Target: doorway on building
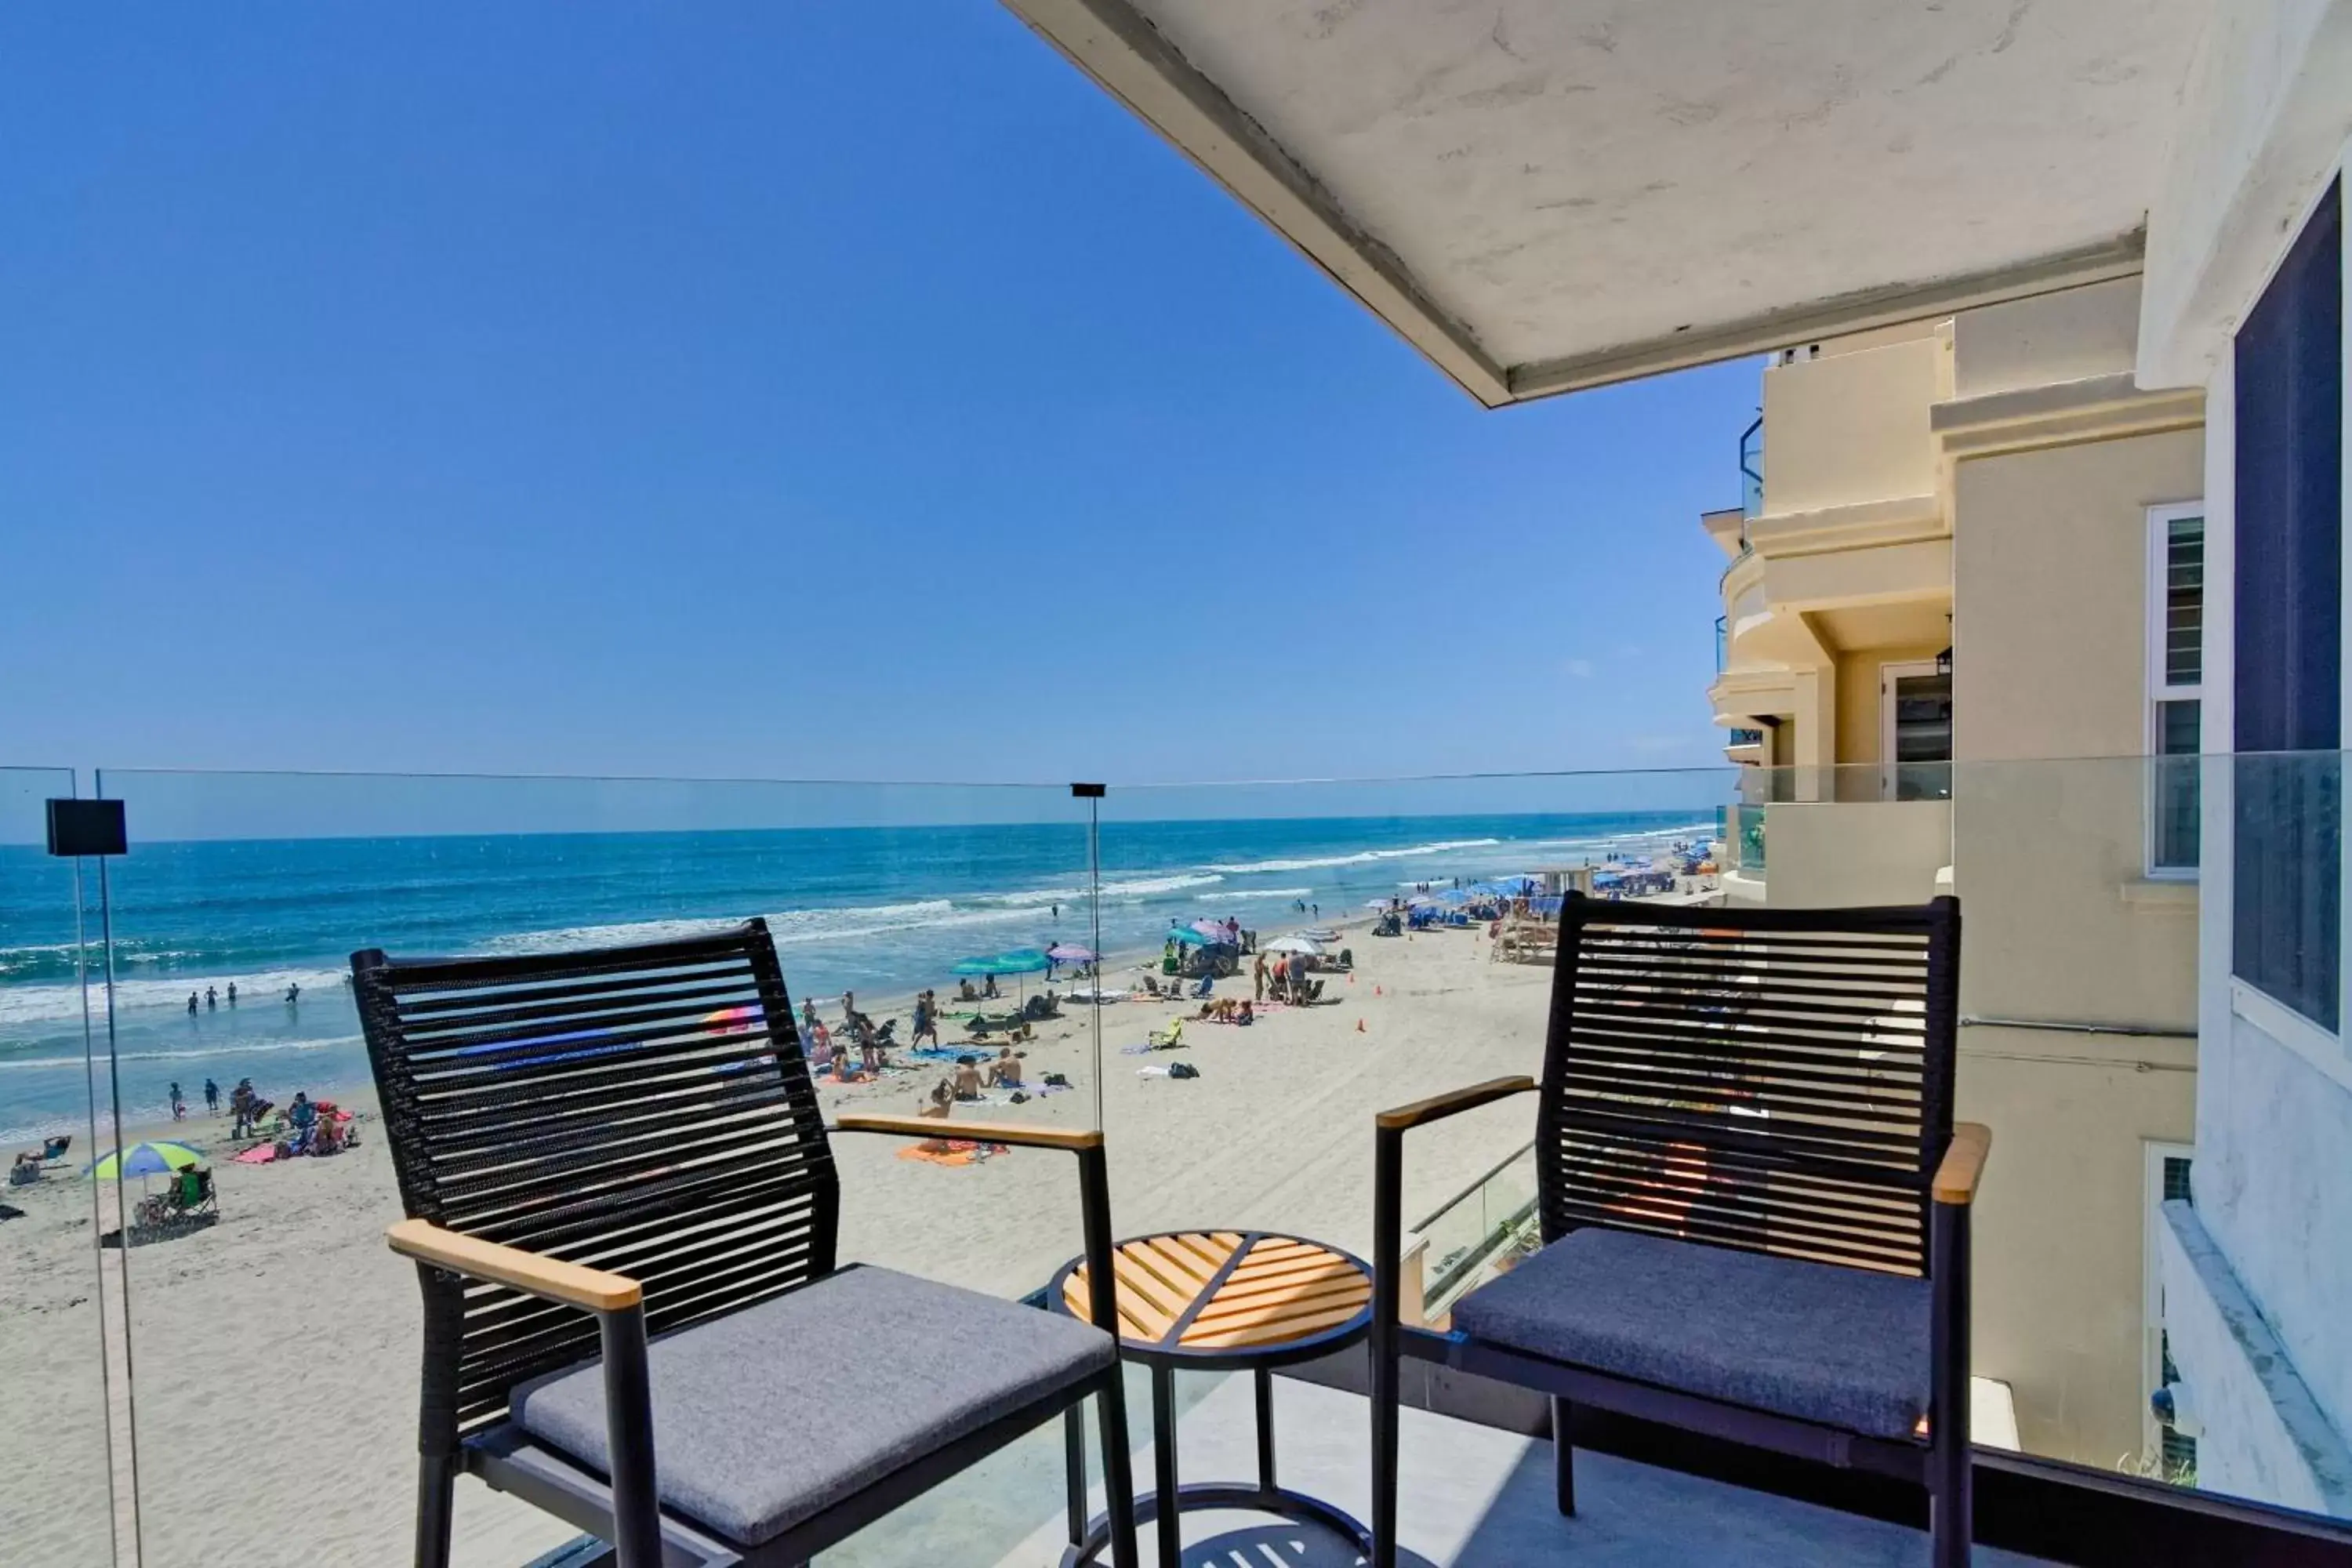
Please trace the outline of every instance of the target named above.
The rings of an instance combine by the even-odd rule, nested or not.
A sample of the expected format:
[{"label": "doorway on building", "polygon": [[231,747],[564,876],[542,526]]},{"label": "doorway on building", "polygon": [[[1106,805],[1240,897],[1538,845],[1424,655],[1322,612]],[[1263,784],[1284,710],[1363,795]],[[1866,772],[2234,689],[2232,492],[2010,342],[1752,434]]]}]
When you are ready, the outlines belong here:
[{"label": "doorway on building", "polygon": [[1888,662],[1881,666],[1880,698],[1881,798],[1888,800],[1942,799],[1950,796],[1950,763],[1952,755],[1952,679],[1949,664],[1937,660]]}]

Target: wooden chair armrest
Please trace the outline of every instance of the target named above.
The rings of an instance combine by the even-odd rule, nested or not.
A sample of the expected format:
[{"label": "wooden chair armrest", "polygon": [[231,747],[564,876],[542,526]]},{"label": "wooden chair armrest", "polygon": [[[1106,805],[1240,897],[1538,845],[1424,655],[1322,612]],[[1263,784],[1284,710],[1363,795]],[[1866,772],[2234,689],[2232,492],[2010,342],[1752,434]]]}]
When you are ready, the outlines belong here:
[{"label": "wooden chair armrest", "polygon": [[643,1293],[639,1282],[622,1275],[554,1259],[522,1249],[454,1232],[423,1220],[408,1219],[391,1226],[386,1238],[393,1250],[422,1262],[474,1279],[504,1284],[542,1298],[598,1313],[614,1313],[640,1306]]},{"label": "wooden chair armrest", "polygon": [[869,1132],[925,1139],[958,1139],[1076,1152],[1103,1147],[1103,1133],[1094,1129],[1068,1130],[1030,1125],[875,1113],[849,1113],[837,1118],[835,1131]]},{"label": "wooden chair armrest", "polygon": [[1981,1178],[1992,1137],[1990,1128],[1981,1123],[1956,1122],[1952,1138],[1933,1178],[1933,1196],[1937,1203],[1956,1205],[1970,1205]]},{"label": "wooden chair armrest", "polygon": [[1432,1097],[1378,1113],[1376,1124],[1381,1131],[1401,1131],[1519,1093],[1533,1091],[1538,1087],[1532,1078],[1524,1075],[1499,1078]]}]

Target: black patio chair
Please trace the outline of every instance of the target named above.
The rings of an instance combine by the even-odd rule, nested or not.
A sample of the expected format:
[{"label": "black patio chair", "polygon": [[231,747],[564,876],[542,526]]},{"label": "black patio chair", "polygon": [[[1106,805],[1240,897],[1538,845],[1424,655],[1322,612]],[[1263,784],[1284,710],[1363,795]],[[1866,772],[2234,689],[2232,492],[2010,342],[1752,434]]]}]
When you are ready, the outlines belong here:
[{"label": "black patio chair", "polygon": [[[1132,1480],[1110,1290],[1100,1293],[1091,1324],[878,1268],[835,1265],[839,1182],[768,928],[756,920],[725,933],[648,945],[525,957],[397,962],[374,950],[353,954],[355,993],[406,1214],[389,1241],[419,1264],[425,1321],[416,1563],[445,1568],[456,1479],[468,1472],[609,1542],[622,1568],[685,1563],[800,1563],[1031,1429],[1097,1396],[1117,1564],[1135,1568]],[[956,1133],[1076,1153],[1092,1277],[1111,1279],[1111,1236],[1101,1134],[957,1122]],[[934,1138],[946,1130],[936,1120],[844,1116],[838,1129]]]},{"label": "black patio chair", "polygon": [[1406,1131],[1539,1086],[1528,1078],[1501,1079],[1382,1113],[1378,1119],[1372,1347],[1374,1564],[1395,1564],[1400,1375],[1404,1355],[1529,1388],[1551,1396],[1559,1510],[1574,1513],[1571,1411],[1578,1402],[1758,1447],[1920,1482],[1931,1493],[1931,1560],[1940,1568],[1966,1563],[1971,1536],[1969,1418],[1969,1215],[1990,1132],[1952,1121],[1959,911],[1952,898],[1915,908],[1810,910],[1662,908],[1570,897],[1562,910],[1536,1138],[1541,1248],[1454,1304],[1447,1332],[1400,1324],[1402,1148]]}]

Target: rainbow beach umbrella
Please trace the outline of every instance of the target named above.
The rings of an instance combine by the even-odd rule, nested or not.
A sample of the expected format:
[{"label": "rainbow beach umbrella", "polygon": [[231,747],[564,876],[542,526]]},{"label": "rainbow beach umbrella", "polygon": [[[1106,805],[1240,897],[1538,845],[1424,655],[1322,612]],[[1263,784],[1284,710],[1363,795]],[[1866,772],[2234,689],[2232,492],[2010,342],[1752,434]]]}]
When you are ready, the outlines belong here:
[{"label": "rainbow beach umbrella", "polygon": [[184,1144],[171,1142],[142,1142],[129,1149],[117,1151],[94,1163],[89,1170],[93,1179],[120,1179],[125,1175],[143,1176],[166,1173],[204,1163],[203,1155]]}]

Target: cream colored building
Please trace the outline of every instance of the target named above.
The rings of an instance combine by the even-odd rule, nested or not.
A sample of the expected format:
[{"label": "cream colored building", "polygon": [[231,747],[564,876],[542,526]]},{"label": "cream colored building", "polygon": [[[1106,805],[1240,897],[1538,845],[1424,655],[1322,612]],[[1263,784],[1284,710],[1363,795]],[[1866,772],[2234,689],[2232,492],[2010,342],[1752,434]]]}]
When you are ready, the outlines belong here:
[{"label": "cream colored building", "polygon": [[1710,691],[1718,724],[1763,735],[1729,754],[1754,766],[1727,883],[1733,897],[1789,906],[1916,900],[1950,886],[1967,909],[1959,1114],[1990,1122],[2016,1179],[1988,1194],[1978,1216],[1977,1372],[2008,1385],[2024,1449],[2108,1467],[2159,1448],[2147,1395],[2161,1381],[2153,1222],[2169,1157],[2177,1184],[2195,1114],[2197,886],[2178,842],[2153,820],[2166,770],[2142,760],[2162,742],[2164,681],[2150,684],[2167,626],[2191,636],[2203,451],[2200,393],[2140,393],[2132,382],[2139,289],[2127,279],[1787,352],[1764,370],[1762,498],[1753,515],[1711,513],[1704,526],[1727,551],[1725,665]]}]

